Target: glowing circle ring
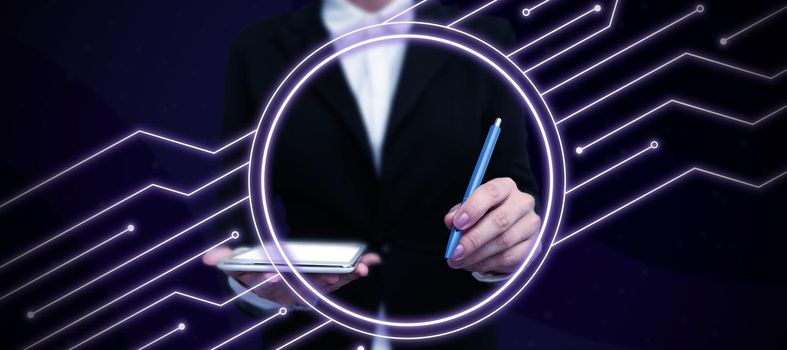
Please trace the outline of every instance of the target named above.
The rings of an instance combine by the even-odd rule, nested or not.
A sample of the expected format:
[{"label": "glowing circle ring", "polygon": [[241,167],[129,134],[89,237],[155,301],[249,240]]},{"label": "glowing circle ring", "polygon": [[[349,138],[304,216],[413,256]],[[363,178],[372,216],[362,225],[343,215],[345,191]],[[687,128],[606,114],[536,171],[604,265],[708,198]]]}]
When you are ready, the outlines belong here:
[{"label": "glowing circle ring", "polygon": [[[468,33],[442,25],[420,22],[392,22],[374,25],[356,30],[335,39],[316,49],[291,70],[277,87],[263,110],[251,148],[248,182],[250,207],[253,225],[267,255],[263,233],[267,232],[285,262],[302,287],[319,299],[319,303],[315,305],[292,285],[290,281],[282,275],[282,279],[287,285],[302,301],[324,317],[351,330],[373,336],[406,340],[433,338],[457,332],[477,324],[493,315],[507,305],[528,286],[537,274],[550,250],[561,222],[566,188],[564,151],[555,121],[537,88],[527,76],[504,54],[488,43]],[[547,188],[541,227],[537,239],[544,248],[538,253],[533,249],[519,268],[495,291],[473,306],[453,314],[433,319],[407,322],[377,319],[359,314],[331,300],[314,288],[294,267],[282,248],[270,215],[270,207],[267,196],[268,160],[277,125],[288,105],[301,87],[322,68],[343,54],[359,47],[387,40],[404,40],[434,43],[458,50],[485,64],[500,76],[522,98],[535,122],[544,147],[544,156],[546,160]],[[378,27],[405,25],[409,27],[406,33],[382,35],[361,40],[338,50],[333,49],[333,43],[348,36]],[[387,334],[376,334],[372,329],[378,325],[387,326]]]}]

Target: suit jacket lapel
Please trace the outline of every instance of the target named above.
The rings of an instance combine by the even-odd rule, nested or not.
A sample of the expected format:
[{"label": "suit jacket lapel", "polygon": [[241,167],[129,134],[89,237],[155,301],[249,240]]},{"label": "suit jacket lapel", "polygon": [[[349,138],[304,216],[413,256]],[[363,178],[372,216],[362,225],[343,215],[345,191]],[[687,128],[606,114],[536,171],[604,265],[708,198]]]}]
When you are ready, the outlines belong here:
[{"label": "suit jacket lapel", "polygon": [[[443,49],[437,48],[417,42],[411,42],[408,46],[393,103],[386,133],[386,144],[391,141],[395,134],[402,126],[421,97],[423,92],[439,71],[449,56]],[[449,16],[446,10],[439,6],[427,6],[415,14],[418,21],[433,21],[439,24]]]},{"label": "suit jacket lapel", "polygon": [[[371,165],[372,159],[370,147],[359,109],[338,60],[323,68],[307,88],[314,92],[333,112],[332,114],[340,120],[348,129],[353,139],[357,141],[358,145]],[[324,26],[320,15],[321,1],[312,1],[294,14],[291,25],[285,28],[283,33],[280,37],[282,45],[292,59],[293,65],[312,50],[326,43],[329,39],[329,34]]]},{"label": "suit jacket lapel", "polygon": [[421,45],[412,45],[408,46],[406,55],[393,103],[385,140],[389,140],[402,125],[421,97],[423,92],[427,87],[445,61],[447,56],[444,52],[439,52],[439,49]]},{"label": "suit jacket lapel", "polygon": [[[386,133],[386,144],[391,141],[419,100],[424,91],[450,55],[429,45],[408,45],[393,103]],[[333,110],[333,114],[344,123],[370,163],[372,162],[371,150],[358,106],[354,98],[338,61],[325,67],[311,86],[316,94]],[[290,26],[283,27],[283,33],[280,37],[282,46],[294,62],[311,50],[328,41],[329,35],[320,17],[321,1],[312,1],[294,14]],[[450,13],[440,6],[427,6],[416,13],[416,19],[425,21],[430,20],[438,22],[450,19]]]}]

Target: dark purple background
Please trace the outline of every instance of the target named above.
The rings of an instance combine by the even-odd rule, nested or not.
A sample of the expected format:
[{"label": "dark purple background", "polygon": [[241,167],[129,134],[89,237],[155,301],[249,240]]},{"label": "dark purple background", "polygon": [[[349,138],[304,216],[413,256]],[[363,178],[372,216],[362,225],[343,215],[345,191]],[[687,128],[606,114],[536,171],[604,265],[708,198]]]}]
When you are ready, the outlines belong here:
[{"label": "dark purple background", "polygon": [[[785,192],[784,180],[758,191],[701,176],[690,176],[556,249],[535,285],[498,319],[504,348],[587,349],[662,348],[785,348],[785,275],[783,271]],[[186,1],[109,2],[24,1],[0,4],[0,100],[3,106],[0,168],[2,201],[138,128],[155,131],[214,148],[229,140],[221,138],[221,101],[228,43],[244,24],[298,7],[301,1],[256,1],[208,2]],[[227,236],[231,221],[205,225],[27,321],[25,312],[52,300],[225,205],[222,199],[244,196],[241,175],[188,199],[153,191],[72,232],[48,247],[0,270],[3,294],[133,223],[138,229],[0,303],[1,347],[24,347]],[[576,184],[644,147],[652,139],[660,140],[661,148],[573,194],[568,200],[564,235],[692,166],[700,165],[758,183],[785,170],[785,118],[779,115],[757,128],[749,128],[672,106],[579,158],[569,153],[569,182]],[[0,261],[6,261],[146,184],[156,182],[189,191],[227,170],[226,164],[243,163],[245,143],[213,157],[140,138],[87,165],[0,212]],[[785,13],[734,40],[728,48],[719,47],[717,39],[782,6],[776,3],[707,1],[706,12],[614,60],[549,96],[548,102],[559,118],[682,52],[691,50],[772,75],[787,66],[787,51],[784,47]],[[766,81],[686,60],[561,126],[568,149],[593,138],[674,96],[754,121],[785,103],[785,78]],[[88,343],[95,348],[137,347],[185,321],[189,328],[159,344],[163,347],[210,347],[255,322],[233,306],[220,309],[175,298]],[[697,4],[674,1],[622,1],[613,27],[594,40],[534,72],[536,84],[547,87],[688,12]],[[228,298],[221,276],[195,261],[44,343],[41,348],[69,346],[172,291],[181,289],[219,302]],[[523,44],[593,5],[583,1],[553,1],[525,20],[518,15],[522,1],[496,3],[487,13],[511,18]],[[522,63],[534,63],[606,24],[613,1],[605,1],[604,11],[517,56]],[[237,342],[238,347],[260,343],[251,334]],[[472,8],[477,2],[463,2],[457,6]]]}]

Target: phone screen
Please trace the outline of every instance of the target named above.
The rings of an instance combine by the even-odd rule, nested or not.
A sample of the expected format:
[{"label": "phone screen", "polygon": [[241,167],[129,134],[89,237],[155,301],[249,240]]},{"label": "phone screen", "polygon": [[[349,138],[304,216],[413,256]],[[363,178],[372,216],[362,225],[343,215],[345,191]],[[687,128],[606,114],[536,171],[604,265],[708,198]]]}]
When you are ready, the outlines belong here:
[{"label": "phone screen", "polygon": [[[346,265],[352,263],[352,260],[361,248],[358,244],[326,243],[313,243],[289,242],[284,244],[283,248],[287,252],[287,256],[293,264],[318,263],[325,264]],[[247,252],[234,256],[233,259],[238,260],[247,260],[270,263],[262,247],[258,247]],[[275,265],[284,264],[284,260],[280,256],[278,250],[272,242],[266,245]]]}]

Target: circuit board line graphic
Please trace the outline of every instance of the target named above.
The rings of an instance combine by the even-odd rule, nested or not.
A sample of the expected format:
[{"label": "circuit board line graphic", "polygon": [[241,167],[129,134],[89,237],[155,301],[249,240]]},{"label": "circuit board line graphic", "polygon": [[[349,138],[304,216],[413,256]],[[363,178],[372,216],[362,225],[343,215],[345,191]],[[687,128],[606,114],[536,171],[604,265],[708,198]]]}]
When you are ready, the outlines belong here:
[{"label": "circuit board line graphic", "polygon": [[189,258],[184,261],[151,279],[143,283],[109,302],[104,304],[101,306],[93,309],[93,310],[59,329],[49,334],[28,346],[24,349],[29,349],[54,336],[108,307],[161,278],[178,269],[190,262],[200,257],[209,251],[218,247],[233,239],[237,239],[238,235],[235,233],[230,236],[220,241],[212,246]]},{"label": "circuit board line graphic", "polygon": [[143,130],[138,130],[130,134],[111,144],[63,170],[17,195],[0,204],[0,210],[18,200],[26,196],[62,176],[95,158],[100,156],[105,153],[130,140],[143,136],[149,137],[195,151],[205,153],[209,155],[216,155],[255,134],[256,130],[249,132],[218,148],[213,150],[161,135]]},{"label": "circuit board line graphic", "polygon": [[[36,334],[42,337],[24,348],[25,350],[44,345],[47,341],[52,342],[61,340],[67,342],[69,350],[78,349],[92,343],[95,346],[99,337],[120,336],[121,333],[129,332],[135,329],[132,327],[151,317],[160,317],[164,303],[169,301],[168,307],[174,306],[170,299],[178,298],[187,305],[204,304],[209,306],[205,308],[217,313],[229,311],[223,307],[254,291],[255,289],[278,277],[276,274],[240,292],[227,297],[228,299],[216,301],[188,292],[181,291],[184,286],[176,285],[173,289],[157,289],[170,279],[163,279],[165,276],[177,276],[190,272],[187,269],[180,269],[188,263],[191,263],[198,257],[240,236],[237,232],[232,232],[232,235],[219,241],[221,237],[213,237],[208,243],[200,243],[197,249],[205,248],[208,244],[217,243],[183,261],[184,258],[179,255],[176,261],[168,261],[162,266],[164,270],[146,271],[142,279],[137,279],[135,276],[122,276],[123,272],[118,273],[122,279],[119,293],[116,291],[102,297],[98,300],[91,299],[90,303],[95,304],[79,310],[76,314],[67,316],[66,321],[71,323],[55,324],[56,327],[50,329],[40,329],[44,334]],[[607,10],[612,0],[605,0],[603,3],[605,13],[601,14],[602,6],[597,3],[585,12],[573,12],[576,9],[585,9],[584,3],[578,4],[579,7],[573,7],[572,13],[543,28],[534,28],[534,34],[526,39],[528,40],[514,45],[515,50],[503,55],[509,58],[521,53],[529,54],[537,47],[556,41],[556,34],[560,32],[561,42],[556,44],[557,54],[551,51],[536,58],[542,61],[530,66],[519,63],[515,70],[520,70],[525,75],[549,63],[574,49],[578,49],[562,58],[571,59],[582,57],[573,57],[585,51],[579,46],[600,38],[602,33],[625,22],[615,23],[616,15],[621,16],[617,13],[619,0],[615,0],[607,21]],[[665,71],[668,67],[677,66],[677,63],[686,63],[681,61],[692,60],[699,63],[695,65],[704,69],[710,66],[728,73],[727,70],[732,71],[730,74],[740,73],[743,77],[770,80],[779,78],[787,72],[787,68],[770,75],[744,67],[688,51],[682,52],[685,48],[669,52],[667,55],[659,55],[654,61],[642,65],[646,69],[637,68],[634,73],[614,82],[609,82],[611,85],[598,90],[591,89],[591,99],[579,101],[574,105],[564,105],[561,109],[569,112],[560,118],[557,112],[554,120],[557,134],[560,136],[560,126],[584,113],[590,114],[588,121],[591,122],[596,113],[585,113],[605,101],[613,100],[614,96],[620,99],[628,96],[620,92],[630,89],[628,92],[637,88],[634,86],[650,77],[656,77],[657,72]],[[558,232],[558,236],[550,246],[558,246],[587,232],[616,215],[632,215],[624,213],[632,211],[631,208],[653,199],[657,193],[668,189],[676,190],[678,184],[697,175],[697,177],[721,180],[719,182],[747,188],[752,190],[759,190],[787,177],[787,170],[775,175],[769,171],[764,182],[753,182],[737,176],[733,176],[710,170],[700,166],[701,164],[684,164],[678,169],[680,172],[666,174],[667,176],[656,179],[651,183],[631,192],[621,193],[623,201],[615,202],[608,208],[600,208],[605,215],[582,218],[575,226],[570,228],[574,231],[565,230],[570,234],[560,237],[563,232]],[[598,56],[594,56],[591,63],[587,59],[567,72],[561,74],[568,74],[551,78],[550,84],[558,83],[542,91],[540,84],[533,84],[541,98],[545,109],[548,110],[554,107],[546,97],[556,92],[560,95],[563,91],[560,90],[578,89],[587,86],[576,82],[595,83],[590,78],[599,78],[599,71],[610,69],[609,65],[599,69],[598,68],[614,60],[621,61],[627,52],[630,59],[633,51],[657,42],[656,38],[661,42],[670,30],[689,22],[688,20],[699,16],[693,16],[704,12],[704,5],[696,5],[690,13],[682,8],[657,22],[658,26],[650,26],[629,39],[625,43],[612,43],[610,47],[616,51],[610,55],[611,49]],[[0,204],[0,215],[3,209],[21,201],[32,194],[38,193],[34,199],[38,199],[38,195],[48,195],[52,188],[59,189],[68,184],[60,181],[60,186],[51,185],[47,191],[44,187],[75,171],[76,169],[102,156],[109,154],[113,150],[134,140],[145,139],[174,145],[178,152],[195,152],[214,156],[255,136],[256,130],[244,134],[217,148],[211,149],[144,130],[138,130],[115,141],[75,163],[63,164],[68,166],[48,178],[34,178],[33,181],[43,180],[39,183],[25,188],[11,189],[15,192],[20,191],[18,194],[9,193],[9,197],[0,199],[6,200]],[[729,113],[720,112],[719,109],[703,107],[702,104],[690,103],[676,97],[657,105],[641,106],[642,109],[636,108],[636,115],[644,110],[652,108],[630,120],[630,115],[623,116],[624,119],[609,124],[613,128],[603,127],[594,132],[594,135],[579,136],[583,138],[597,137],[584,145],[579,144],[573,149],[578,156],[611,140],[625,131],[642,128],[644,123],[639,123],[652,116],[656,116],[658,111],[674,106],[690,111],[692,114],[699,114],[730,121],[734,125],[755,128],[772,119],[787,109],[786,104],[752,121]],[[60,311],[55,308],[55,305],[64,306],[67,300],[70,303],[78,298],[68,298],[145,256],[156,258],[157,255],[164,252],[164,249],[157,252],[158,254],[151,254],[167,244],[179,238],[180,243],[187,239],[184,235],[207,222],[246,202],[251,198],[249,193],[240,194],[246,196],[217,211],[216,208],[211,208],[212,214],[195,223],[190,217],[187,222],[191,226],[161,241],[146,242],[144,246],[135,249],[145,249],[140,253],[140,251],[130,251],[126,253],[138,254],[127,260],[112,261],[112,269],[100,271],[99,275],[80,276],[82,278],[87,277],[86,282],[80,279],[77,283],[84,282],[83,284],[66,286],[70,289],[65,294],[46,295],[47,300],[34,300],[35,303],[47,303],[36,308],[31,308],[27,317],[31,319],[39,314],[49,315]],[[190,191],[176,189],[170,186],[150,183],[104,208],[88,208],[85,213],[92,213],[90,216],[82,217],[83,213],[78,214],[82,220],[71,226],[57,228],[62,231],[40,243],[32,242],[37,245],[1,264],[0,270],[27,257],[81,227],[114,209],[150,191],[159,191],[190,199],[183,199],[185,202],[198,199],[190,197],[252,166],[248,161]],[[589,186],[601,185],[599,180],[603,178],[607,181],[641,163],[634,164],[639,161],[653,160],[645,156],[654,155],[661,146],[656,139],[641,139],[641,141],[650,141],[646,148],[637,143],[634,148],[626,149],[624,153],[615,156],[609,164],[597,165],[589,174],[577,177],[578,184],[574,184],[571,178],[562,198],[565,202],[561,202],[560,211],[555,211],[559,222],[564,219],[563,205],[571,206],[568,198],[584,188],[587,191]],[[129,236],[128,233],[134,230],[134,225],[128,225],[126,229],[107,238],[103,236],[101,242],[91,242],[87,249],[80,252],[69,252],[68,256],[58,257],[64,259],[64,262],[57,261],[60,264],[41,274],[17,286],[18,281],[14,281],[15,288],[0,296],[0,302],[30,287],[37,282],[49,276],[62,268],[121,237]],[[264,310],[267,313],[262,317],[249,322],[249,324],[242,324],[238,329],[231,329],[227,334],[213,334],[215,339],[209,342],[224,340],[209,349],[215,350],[226,346],[244,335],[248,337],[252,336],[249,334],[280,316],[285,316],[289,311],[285,308],[279,308],[277,312],[270,314],[268,312],[274,312],[276,309]],[[170,322],[155,327],[155,330],[149,334],[145,334],[143,339],[136,338],[134,345],[139,346],[138,350],[149,349],[155,346],[163,346],[165,341],[184,340],[183,337],[175,338],[173,335],[181,334],[186,329],[186,323],[180,323],[173,329]],[[456,29],[471,21],[468,20],[485,11],[489,12],[496,3],[499,7],[503,2],[498,0],[477,0],[464,10],[456,13],[456,18],[448,18],[446,21],[453,20],[447,24],[427,23],[443,30],[456,26]],[[296,331],[303,332],[275,349],[282,350],[293,345],[323,328],[323,334],[329,325],[336,322],[326,314],[323,315],[327,318],[317,321],[319,324],[311,322],[298,327],[305,327]],[[761,18],[728,36],[719,38],[722,46],[729,44],[733,40],[780,14],[787,9],[786,6]],[[409,7],[387,19],[383,23],[396,23],[397,19],[408,12],[414,11],[429,0],[412,1],[408,4]],[[531,7],[522,8],[522,16],[529,17],[538,9],[547,5],[551,0],[527,0]],[[308,66],[312,55],[307,56],[306,59],[297,65],[289,75],[283,79],[279,88],[289,88],[290,75],[297,74],[302,64]],[[143,292],[129,298],[129,296],[147,287],[146,292],[156,292],[149,298],[145,295],[143,301],[139,304],[147,305],[138,309],[138,304],[129,305],[135,299],[143,298]],[[569,159],[563,157],[562,144],[559,150],[564,171]],[[275,106],[278,99],[271,98],[265,108],[268,109],[268,105]],[[513,300],[515,295],[501,305],[499,310]],[[351,324],[341,324],[344,327],[358,331]],[[714,31],[710,39],[715,40],[720,33]],[[194,323],[189,323],[189,329],[193,329],[198,319],[194,319]],[[677,53],[681,53],[665,62],[662,60]],[[105,324],[101,316],[112,317]],[[594,12],[599,13],[599,18],[591,16]],[[20,340],[26,343],[37,338]],[[573,32],[581,30],[583,32],[575,36]],[[565,33],[572,36],[564,41]],[[567,174],[559,173],[565,181]],[[179,254],[189,254],[193,251],[180,252]],[[79,338],[72,338],[74,333],[78,333]],[[700,81],[705,88],[709,83]],[[537,268],[531,276],[532,279],[538,271]],[[118,316],[110,313],[113,311],[118,311]],[[278,96],[279,89],[277,88],[274,96]],[[661,97],[652,102],[663,101]],[[379,337],[388,337],[384,334],[378,334]],[[199,346],[206,345],[203,339]],[[90,322],[82,322],[92,317]],[[456,331],[462,331],[464,328],[457,328]],[[483,318],[491,317],[493,312]],[[49,251],[59,247],[50,247]],[[94,323],[101,323],[93,328]],[[110,282],[108,278],[103,284]],[[90,329],[82,329],[89,325]],[[101,315],[93,316],[102,311]],[[499,48],[494,48],[500,54]],[[769,72],[772,67],[766,67]],[[450,41],[450,37],[443,38]],[[569,110],[582,106],[576,110]],[[158,285],[151,285],[158,281]],[[78,299],[85,299],[86,295]],[[437,334],[434,338],[444,334]],[[39,252],[35,255],[44,255]],[[614,90],[606,90],[612,87]],[[552,154],[546,154],[551,158]],[[59,170],[59,167],[51,170]],[[46,172],[44,175],[52,175]],[[223,295],[217,298],[225,298]],[[468,324],[468,327],[476,323]],[[108,217],[101,222],[107,221]],[[229,203],[222,203],[222,206]],[[576,161],[582,159],[572,159]],[[168,248],[178,248],[173,246]],[[75,319],[71,317],[79,316]],[[135,322],[130,322],[133,318]],[[316,51],[313,54],[320,53]],[[93,168],[83,170],[92,170]],[[255,229],[257,229],[255,220]],[[155,238],[156,240],[164,238]]]},{"label": "circuit board line graphic", "polygon": [[214,350],[219,348],[231,342],[245,334],[267,323],[273,319],[279,316],[284,316],[287,312],[286,308],[281,308],[278,312],[267,318],[257,323],[235,335],[219,344],[211,348],[210,350]]},{"label": "circuit board line graphic", "polygon": [[468,13],[462,17],[458,19],[447,25],[445,26],[450,27],[451,27],[472,16],[490,6],[498,1],[499,0],[492,0]]},{"label": "circuit board line graphic", "polygon": [[599,66],[620,55],[646,41],[674,26],[697,14],[702,13],[702,8],[699,7],[655,31],[618,51],[611,55],[575,74],[565,80],[546,90],[542,94],[542,96],[548,95],[549,93],[587,73]]},{"label": "circuit board line graphic", "polygon": [[761,24],[784,11],[787,10],[787,6],[785,6],[771,13],[749,25],[729,36],[719,38],[720,45],[728,45],[731,40],[740,35]]},{"label": "circuit board line graphic", "polygon": [[149,342],[142,346],[137,349],[139,350],[143,350],[149,348],[154,345],[160,342],[166,338],[179,331],[182,331],[186,329],[185,324],[181,323],[177,325],[177,327],[169,331]]},{"label": "circuit board line graphic", "polygon": [[540,7],[550,2],[552,0],[544,0],[539,3],[531,7],[527,8],[523,8],[522,13],[523,17],[529,17],[533,12],[534,11]]},{"label": "circuit board line graphic", "polygon": [[123,318],[119,321],[94,334],[72,347],[72,349],[82,345],[111,330],[144,312],[165,301],[176,296],[178,296],[213,306],[218,308],[222,308],[226,305],[251,292],[255,289],[267,283],[279,275],[277,274],[254,285],[242,292],[237,294],[231,298],[219,303],[200,297],[178,291],[173,292],[142,308]]},{"label": "circuit board line graphic", "polygon": [[652,115],[656,112],[671,105],[675,105],[694,110],[716,117],[734,122],[749,127],[755,127],[775,116],[787,108],[787,104],[753,121],[749,121],[740,117],[736,117],[704,107],[679,100],[671,99],[629,121],[585,145],[577,147],[577,153],[581,153],[629,127]]},{"label": "circuit board line graphic", "polygon": [[565,194],[568,195],[573,192],[603,176],[612,171],[628,163],[646,153],[657,149],[659,145],[657,141],[651,141],[647,147],[641,150],[619,162],[614,165],[595,175],[575,186],[566,191]]},{"label": "circuit board line graphic", "polygon": [[406,9],[400,12],[384,21],[383,23],[388,23],[408,12],[413,10],[424,3],[429,0],[422,0],[417,3]]},{"label": "circuit board line graphic", "polygon": [[136,229],[133,225],[129,225],[126,229],[112,236],[64,262],[49,270],[41,274],[39,274],[34,278],[26,283],[8,292],[2,296],[0,296],[0,301],[1,301],[49,275],[54,272],[62,268],[84,256],[121,236],[125,235],[127,233],[132,232]]},{"label": "circuit board line graphic", "polygon": [[280,350],[285,348],[290,345],[307,336],[314,332],[331,323],[333,321],[329,320],[324,322],[302,334],[282,345],[275,349],[276,350]]},{"label": "circuit board line graphic", "polygon": [[551,56],[543,60],[536,64],[529,67],[522,72],[526,74],[558,57],[567,52],[587,41],[602,33],[612,27],[613,23],[617,10],[619,0],[615,0],[609,21],[605,27],[576,42],[562,50]]},{"label": "circuit board line graphic", "polygon": [[521,52],[527,48],[535,44],[559,31],[572,24],[593,13],[598,13],[602,10],[600,5],[594,5],[591,9],[579,15],[557,27],[540,36],[526,44],[506,55],[506,57],[511,57]]},{"label": "circuit board line graphic", "polygon": [[739,185],[755,189],[760,189],[787,175],[787,170],[773,177],[762,183],[758,184],[743,180],[730,176],[697,167],[694,167],[674,177],[650,190],[628,202],[605,214],[567,235],[554,242],[551,246],[556,246],[574,237],[584,231],[603,221],[634,204],[649,197],[653,194],[678,181],[692,174],[696,173],[707,176],[721,179]]},{"label": "circuit board line graphic", "polygon": [[562,124],[601,102],[644,79],[686,57],[698,60],[722,67],[726,69],[732,70],[749,75],[756,78],[771,80],[778,78],[787,71],[786,68],[772,75],[767,75],[716,60],[689,52],[685,52],[671,59],[655,68],[608,93],[599,98],[593,102],[579,109],[556,121],[557,126]]},{"label": "circuit board line graphic", "polygon": [[240,200],[203,219],[187,228],[147,249],[141,253],[109,270],[75,289],[37,309],[28,313],[28,318],[33,318],[37,313],[46,309],[90,285],[136,260],[144,256],[179,237],[189,232],[195,228],[209,221],[242,203],[248,200],[248,195]]},{"label": "circuit board line graphic", "polygon": [[204,184],[190,192],[186,192],[154,183],[147,185],[140,189],[81,221],[71,226],[65,230],[53,236],[41,243],[29,249],[23,253],[7,261],[0,266],[0,270],[47,245],[78,228],[104,214],[130,200],[152,189],[155,189],[186,197],[190,197],[208,188],[243,168],[247,167],[248,161],[226,173]]}]

